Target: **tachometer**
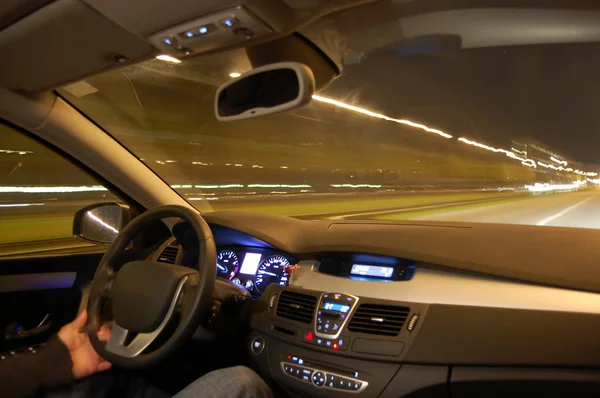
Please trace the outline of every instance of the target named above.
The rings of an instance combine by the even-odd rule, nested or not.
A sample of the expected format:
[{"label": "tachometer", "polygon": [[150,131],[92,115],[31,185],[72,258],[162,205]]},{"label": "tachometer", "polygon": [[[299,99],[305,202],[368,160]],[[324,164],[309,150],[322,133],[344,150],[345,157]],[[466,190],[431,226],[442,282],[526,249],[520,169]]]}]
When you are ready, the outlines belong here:
[{"label": "tachometer", "polygon": [[255,282],[255,286],[258,291],[262,293],[271,283],[278,283],[279,285],[286,286],[288,281],[288,274],[287,269],[290,265],[289,259],[281,255],[272,255],[260,264],[256,273]]},{"label": "tachometer", "polygon": [[217,274],[218,276],[229,280],[233,279],[239,268],[239,263],[237,255],[234,251],[228,250],[220,251],[217,258]]}]

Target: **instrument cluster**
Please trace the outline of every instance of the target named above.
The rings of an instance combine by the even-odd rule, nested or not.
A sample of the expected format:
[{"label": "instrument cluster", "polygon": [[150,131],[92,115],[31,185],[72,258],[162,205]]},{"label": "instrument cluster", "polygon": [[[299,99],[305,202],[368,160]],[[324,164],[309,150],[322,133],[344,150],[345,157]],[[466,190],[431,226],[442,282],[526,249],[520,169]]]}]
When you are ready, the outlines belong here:
[{"label": "instrument cluster", "polygon": [[234,248],[221,248],[217,257],[217,276],[231,281],[244,287],[254,296],[260,296],[270,284],[275,283],[281,286],[288,286],[289,278],[294,266],[288,255],[285,255],[274,251],[256,248]]}]

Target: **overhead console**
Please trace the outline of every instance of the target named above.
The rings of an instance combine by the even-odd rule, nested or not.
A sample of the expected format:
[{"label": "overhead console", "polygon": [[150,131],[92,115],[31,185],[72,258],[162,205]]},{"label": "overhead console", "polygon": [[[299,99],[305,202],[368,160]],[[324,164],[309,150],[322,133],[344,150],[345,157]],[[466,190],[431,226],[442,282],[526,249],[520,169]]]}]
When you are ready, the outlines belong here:
[{"label": "overhead console", "polygon": [[230,9],[213,13],[191,21],[187,21],[183,24],[170,27],[153,35],[149,39],[151,43],[165,53],[176,56],[207,52],[216,49],[242,43],[252,38],[258,38],[272,32],[271,28],[252,13],[245,7],[239,6]]}]

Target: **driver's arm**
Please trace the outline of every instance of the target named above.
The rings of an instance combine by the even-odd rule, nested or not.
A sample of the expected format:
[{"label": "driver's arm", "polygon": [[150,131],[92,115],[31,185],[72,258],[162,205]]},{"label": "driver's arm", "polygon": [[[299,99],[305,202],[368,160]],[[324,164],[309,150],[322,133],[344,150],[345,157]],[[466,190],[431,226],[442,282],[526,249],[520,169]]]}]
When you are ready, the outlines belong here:
[{"label": "driver's arm", "polygon": [[[31,397],[40,391],[70,384],[76,379],[80,379],[110,368],[111,364],[99,357],[93,348],[86,333],[81,331],[87,321],[87,313],[84,309],[73,322],[63,326],[56,336],[52,337],[46,346],[37,352],[10,357],[0,362],[0,395],[4,397]],[[110,329],[103,327],[98,334],[99,339],[105,341],[110,338]]]},{"label": "driver's arm", "polygon": [[73,364],[68,350],[64,343],[55,335],[45,347],[34,353],[23,354],[8,358],[0,362],[0,389],[2,396],[19,398],[33,396],[42,389],[49,389],[74,382],[74,378],[72,370]]}]

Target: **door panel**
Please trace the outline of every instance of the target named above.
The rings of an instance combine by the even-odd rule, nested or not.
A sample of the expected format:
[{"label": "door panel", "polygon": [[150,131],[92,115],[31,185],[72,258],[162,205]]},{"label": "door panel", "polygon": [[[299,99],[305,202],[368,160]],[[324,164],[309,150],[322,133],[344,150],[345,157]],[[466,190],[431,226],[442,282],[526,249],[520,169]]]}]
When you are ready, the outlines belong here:
[{"label": "door panel", "polygon": [[[91,280],[102,254],[82,254],[75,255],[0,261],[0,352],[9,352],[45,342],[65,324],[74,319],[80,307],[84,289]],[[33,329],[39,332],[28,336],[28,332]],[[10,338],[18,333],[23,338]],[[42,323],[47,314],[51,315]]]}]

